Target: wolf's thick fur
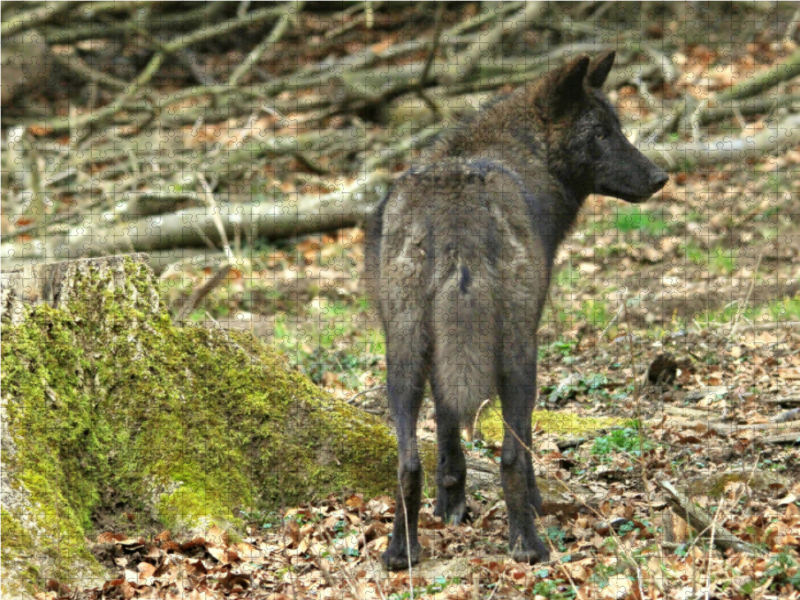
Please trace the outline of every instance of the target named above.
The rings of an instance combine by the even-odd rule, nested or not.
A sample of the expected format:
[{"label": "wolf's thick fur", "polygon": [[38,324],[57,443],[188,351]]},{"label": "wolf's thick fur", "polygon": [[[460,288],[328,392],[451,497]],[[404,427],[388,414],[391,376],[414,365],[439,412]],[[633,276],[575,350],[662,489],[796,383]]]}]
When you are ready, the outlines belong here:
[{"label": "wolf's thick fur", "polygon": [[599,89],[613,65],[614,53],[606,53],[592,62],[585,56],[496,101],[439,142],[422,162],[402,176],[376,210],[368,231],[367,266],[368,288],[379,307],[387,342],[387,381],[391,410],[396,418],[400,452],[398,509],[392,543],[382,559],[389,568],[402,568],[419,555],[416,533],[421,479],[415,427],[426,379],[431,383],[436,406],[439,449],[436,514],[457,522],[466,517],[464,486],[466,470],[459,437],[459,423],[474,414],[481,401],[498,392],[506,421],[515,432],[506,431],[501,458],[503,481],[509,513],[511,550],[516,559],[534,562],[548,558],[548,551],[535,532],[533,510],[542,511],[530,458],[519,441],[531,446],[531,415],[536,396],[536,332],[545,303],[555,254],[589,193],[601,193],[638,203],[665,185],[668,176],[634,148],[624,136],[612,106]]}]

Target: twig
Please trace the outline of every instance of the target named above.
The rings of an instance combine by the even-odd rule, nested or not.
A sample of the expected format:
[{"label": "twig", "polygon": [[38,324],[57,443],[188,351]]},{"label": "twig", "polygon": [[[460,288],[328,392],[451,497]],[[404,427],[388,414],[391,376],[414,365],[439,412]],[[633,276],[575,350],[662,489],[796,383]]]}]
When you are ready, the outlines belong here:
[{"label": "twig", "polygon": [[283,7],[276,8],[272,7],[255,11],[246,15],[242,18],[237,18],[228,20],[221,23],[213,23],[188,34],[180,36],[173,41],[163,45],[162,52],[172,54],[183,48],[193,44],[220,36],[240,28],[262,22],[272,17],[282,14],[284,11]]},{"label": "twig", "polygon": [[353,28],[358,26],[361,22],[373,17],[374,10],[368,10],[383,3],[379,1],[370,2],[367,1],[357,3],[343,11],[332,21],[345,20],[345,18],[353,15],[364,10],[364,14],[325,33],[324,37],[327,41],[348,31]]},{"label": "twig", "polygon": [[439,3],[436,8],[436,12],[434,16],[434,26],[433,43],[420,76],[418,87],[421,91],[426,86],[429,73],[435,58],[436,52],[438,48],[442,30],[442,19],[445,3]]},{"label": "twig", "polygon": [[522,2],[508,2],[510,3],[500,5],[492,6],[492,8],[496,8],[498,12],[493,12],[489,10],[482,11],[473,17],[469,18],[454,26],[445,32],[446,37],[451,38],[458,38],[471,31],[478,28],[484,24],[498,19],[502,19],[507,15],[517,11],[526,3]]},{"label": "twig", "polygon": [[365,395],[378,390],[386,389],[386,385],[380,385],[382,386],[377,386],[363,391],[356,394],[346,401],[351,405],[355,403],[358,398]]},{"label": "twig", "polygon": [[[712,551],[714,547],[714,541],[717,528],[712,526],[711,530],[710,541],[708,549],[707,560],[706,577],[705,594],[706,600],[709,600],[710,588],[710,574],[712,563]],[[724,498],[720,498],[718,506],[713,518],[712,523],[716,524],[724,504]]]},{"label": "twig", "polygon": [[786,32],[784,34],[784,41],[787,42],[793,41],[794,35],[800,23],[800,9],[798,9],[790,20],[787,26]]},{"label": "twig", "polygon": [[399,480],[399,495],[402,503],[404,519],[407,550],[407,559],[409,574],[409,591],[411,600],[415,599],[414,598],[413,569],[411,551],[408,516],[406,502],[402,482],[402,480]]},{"label": "twig", "polygon": [[304,4],[304,0],[300,0],[286,4],[283,13],[273,29],[267,37],[257,46],[253,49],[245,59],[233,72],[229,78],[228,85],[239,85],[244,74],[260,59],[264,52],[278,42],[288,27],[289,23],[297,18]]},{"label": "twig", "polygon": [[223,244],[223,249],[228,261],[233,261],[234,257],[229,244],[226,231],[221,219],[211,187],[203,176],[199,174],[198,179],[203,189],[206,203],[211,213],[211,218],[219,234]]},{"label": "twig", "polygon": [[73,47],[66,47],[65,49],[52,54],[54,60],[60,64],[83,78],[101,85],[107,87],[119,90],[127,89],[128,83],[108,74],[93,68],[80,59]]},{"label": "twig", "polygon": [[82,2],[68,1],[64,2],[58,1],[47,2],[32,10],[10,19],[2,24],[0,28],[0,35],[5,38],[21,31],[27,30],[47,22],[62,13],[78,5],[82,4]]},{"label": "twig", "polygon": [[494,22],[488,30],[482,33],[478,40],[469,46],[459,58],[459,63],[466,65],[466,70],[463,75],[463,79],[470,78],[478,68],[483,58],[493,57],[497,50],[496,46],[501,40],[505,32],[505,26],[515,30],[519,27],[524,27],[541,15],[549,7],[547,2],[531,1],[523,4],[523,8],[508,21],[501,18]]},{"label": "twig", "polygon": [[185,302],[176,318],[176,323],[182,322],[199,304],[202,299],[206,296],[224,280],[232,267],[231,263],[226,263],[216,272],[214,276],[203,285],[195,290],[191,295],[189,299]]},{"label": "twig", "polygon": [[730,335],[730,339],[733,340],[742,314],[746,309],[755,286],[757,276],[764,253],[760,254],[755,268],[753,274],[752,282],[745,300],[743,304],[738,307],[736,316],[732,325]]},{"label": "twig", "polygon": [[637,429],[638,431],[639,454],[638,461],[640,465],[642,482],[650,513],[654,515],[654,512],[649,492],[649,480],[647,470],[647,462],[645,456],[645,445],[647,430],[644,424],[644,420],[642,416],[641,395],[641,389],[636,374],[636,363],[633,345],[634,345],[634,339],[632,327],[630,321],[630,317],[626,303],[625,315],[629,339],[630,361],[631,368],[634,386],[634,400],[636,408]]},{"label": "twig", "polygon": [[199,65],[197,55],[189,48],[184,48],[176,52],[176,55],[196,80],[203,85],[217,85],[217,82],[210,71]]},{"label": "twig", "polygon": [[472,425],[470,433],[470,441],[474,440],[474,433],[477,429],[480,416],[484,408],[492,402],[493,398],[490,397],[483,401],[476,412]]},{"label": "twig", "polygon": [[[598,341],[602,340],[613,325],[621,316],[626,309],[626,299],[623,297],[620,301],[620,305],[613,318],[609,322],[599,336]],[[627,292],[627,288],[623,291]]]}]

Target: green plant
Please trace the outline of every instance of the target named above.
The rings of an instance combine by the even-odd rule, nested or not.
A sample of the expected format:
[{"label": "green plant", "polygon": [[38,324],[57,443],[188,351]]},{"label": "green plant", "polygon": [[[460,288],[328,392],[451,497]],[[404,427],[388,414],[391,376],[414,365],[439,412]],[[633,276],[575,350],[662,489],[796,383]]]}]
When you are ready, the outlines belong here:
[{"label": "green plant", "polygon": [[543,391],[549,392],[549,401],[553,403],[567,399],[580,393],[594,394],[599,393],[607,395],[605,387],[609,382],[607,377],[603,374],[595,373],[597,374],[590,374],[576,380],[570,380],[557,386],[545,387]]},{"label": "green plant", "polygon": [[563,341],[558,341],[554,342],[550,345],[550,349],[561,354],[564,358],[570,356],[577,346],[577,342],[573,340],[565,340]]},{"label": "green plant", "polygon": [[553,542],[560,552],[566,552],[566,546],[564,541],[565,537],[565,532],[562,528],[558,527],[549,527],[546,532],[547,537]]},{"label": "green plant", "polygon": [[432,595],[441,593],[447,588],[461,583],[461,579],[458,577],[446,578],[438,575],[431,584],[417,590],[415,595],[413,597],[410,591],[402,591],[404,592],[390,594],[388,597],[389,600],[410,600],[414,597],[424,594]]},{"label": "green plant", "polygon": [[597,456],[606,457],[616,452],[623,452],[635,456],[640,456],[642,446],[646,450],[654,448],[654,444],[648,440],[642,440],[638,429],[631,427],[627,427],[619,429],[615,429],[607,435],[596,438],[592,447],[591,454]]}]

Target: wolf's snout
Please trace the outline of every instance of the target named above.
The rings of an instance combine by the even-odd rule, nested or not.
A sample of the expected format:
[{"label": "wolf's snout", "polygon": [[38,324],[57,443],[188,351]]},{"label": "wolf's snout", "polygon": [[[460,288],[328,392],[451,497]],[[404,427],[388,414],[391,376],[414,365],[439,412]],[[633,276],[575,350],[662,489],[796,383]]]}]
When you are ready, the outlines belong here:
[{"label": "wolf's snout", "polygon": [[657,191],[664,187],[669,180],[669,176],[663,169],[659,169],[651,174],[650,180],[654,191]]}]

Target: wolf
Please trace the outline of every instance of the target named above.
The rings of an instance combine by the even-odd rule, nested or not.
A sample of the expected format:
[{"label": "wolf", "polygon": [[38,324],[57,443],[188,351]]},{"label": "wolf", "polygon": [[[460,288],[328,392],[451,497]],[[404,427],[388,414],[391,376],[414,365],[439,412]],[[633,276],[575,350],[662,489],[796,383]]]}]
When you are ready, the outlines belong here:
[{"label": "wolf", "polygon": [[616,53],[609,51],[592,60],[585,55],[494,101],[436,143],[424,160],[400,177],[377,207],[368,226],[366,256],[367,292],[377,305],[386,337],[387,387],[391,414],[395,420],[399,453],[397,505],[392,538],[381,560],[388,569],[403,569],[418,561],[420,550],[417,532],[423,474],[415,430],[426,381],[430,383],[435,405],[438,452],[435,514],[456,525],[468,517],[465,494],[466,465],[460,438],[460,425],[470,420],[483,400],[499,394],[506,425],[501,453],[501,475],[510,526],[509,549],[514,559],[531,563],[549,560],[549,550],[536,532],[535,517],[543,508],[531,461],[532,415],[537,393],[537,330],[546,300],[557,249],[573,225],[588,194],[598,193],[633,203],[645,201],[667,183],[669,176],[627,141],[616,112],[601,89],[613,65]]}]

